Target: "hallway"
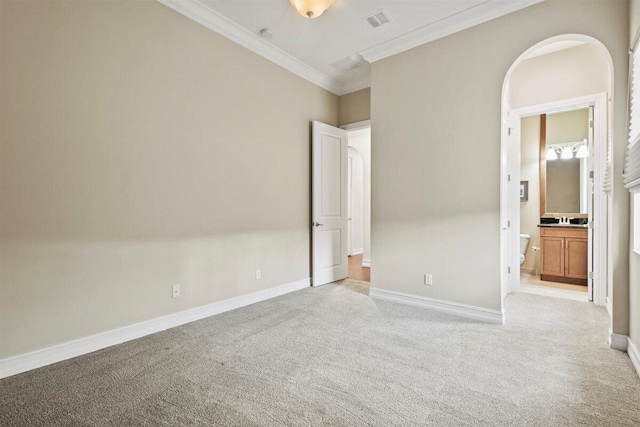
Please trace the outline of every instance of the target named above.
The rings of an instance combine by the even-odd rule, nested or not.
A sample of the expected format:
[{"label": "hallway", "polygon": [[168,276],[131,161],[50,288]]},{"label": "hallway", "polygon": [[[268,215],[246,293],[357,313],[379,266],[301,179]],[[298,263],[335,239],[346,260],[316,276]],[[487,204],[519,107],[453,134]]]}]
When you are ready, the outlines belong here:
[{"label": "hallway", "polygon": [[362,266],[363,255],[362,254],[358,255],[348,256],[348,278],[361,281],[370,282],[370,268]]}]

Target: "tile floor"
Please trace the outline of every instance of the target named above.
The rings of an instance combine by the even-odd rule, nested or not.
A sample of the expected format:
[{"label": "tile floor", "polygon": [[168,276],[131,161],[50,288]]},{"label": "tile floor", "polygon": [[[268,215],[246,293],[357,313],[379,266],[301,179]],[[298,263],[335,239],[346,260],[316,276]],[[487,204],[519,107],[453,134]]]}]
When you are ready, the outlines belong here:
[{"label": "tile floor", "polygon": [[539,295],[588,302],[587,286],[552,282],[544,281],[540,280],[540,276],[525,273],[521,273],[521,288],[522,292]]}]

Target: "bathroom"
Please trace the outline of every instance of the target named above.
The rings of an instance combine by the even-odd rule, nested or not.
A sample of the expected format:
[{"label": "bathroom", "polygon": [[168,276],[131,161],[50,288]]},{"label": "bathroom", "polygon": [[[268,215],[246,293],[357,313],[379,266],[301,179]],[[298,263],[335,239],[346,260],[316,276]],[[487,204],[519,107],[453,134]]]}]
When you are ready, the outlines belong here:
[{"label": "bathroom", "polygon": [[525,292],[584,301],[592,300],[588,278],[591,265],[589,227],[593,180],[589,173],[592,156],[592,107],[583,107],[524,117],[521,122],[520,215],[520,256],[521,290]]}]

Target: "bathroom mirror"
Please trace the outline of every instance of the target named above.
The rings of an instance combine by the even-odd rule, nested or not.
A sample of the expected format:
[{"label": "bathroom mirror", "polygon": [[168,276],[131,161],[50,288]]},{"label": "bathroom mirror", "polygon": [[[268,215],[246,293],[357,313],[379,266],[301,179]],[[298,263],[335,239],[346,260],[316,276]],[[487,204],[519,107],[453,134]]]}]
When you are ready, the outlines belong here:
[{"label": "bathroom mirror", "polygon": [[540,115],[540,213],[543,218],[566,216],[578,218],[587,217],[587,201],[589,177],[588,166],[589,147],[588,143],[589,131],[589,108],[549,114]]}]

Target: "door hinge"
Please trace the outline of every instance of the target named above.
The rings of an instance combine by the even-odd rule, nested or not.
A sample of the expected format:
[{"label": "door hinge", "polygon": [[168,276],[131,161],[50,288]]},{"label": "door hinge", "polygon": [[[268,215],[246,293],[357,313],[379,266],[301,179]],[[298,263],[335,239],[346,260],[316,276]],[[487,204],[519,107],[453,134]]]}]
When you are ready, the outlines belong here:
[{"label": "door hinge", "polygon": [[589,272],[588,275],[588,279],[594,280],[593,279],[593,272]]},{"label": "door hinge", "polygon": [[593,229],[594,228],[594,224],[593,221],[589,221],[587,225],[587,226],[589,229]]},{"label": "door hinge", "polygon": [[590,171],[589,174],[589,178],[592,179],[594,178],[594,171]]},{"label": "door hinge", "polygon": [[511,136],[513,128],[509,127],[508,130],[508,136]]},{"label": "door hinge", "polygon": [[511,267],[508,267],[508,274],[511,274]]},{"label": "door hinge", "polygon": [[512,181],[511,180],[511,176],[509,173],[508,178],[508,182]]},{"label": "door hinge", "polygon": [[589,127],[592,128],[594,127],[594,120],[590,120],[589,123]]},{"label": "door hinge", "polygon": [[510,228],[511,227],[511,223],[509,219],[508,221],[508,227]]}]

